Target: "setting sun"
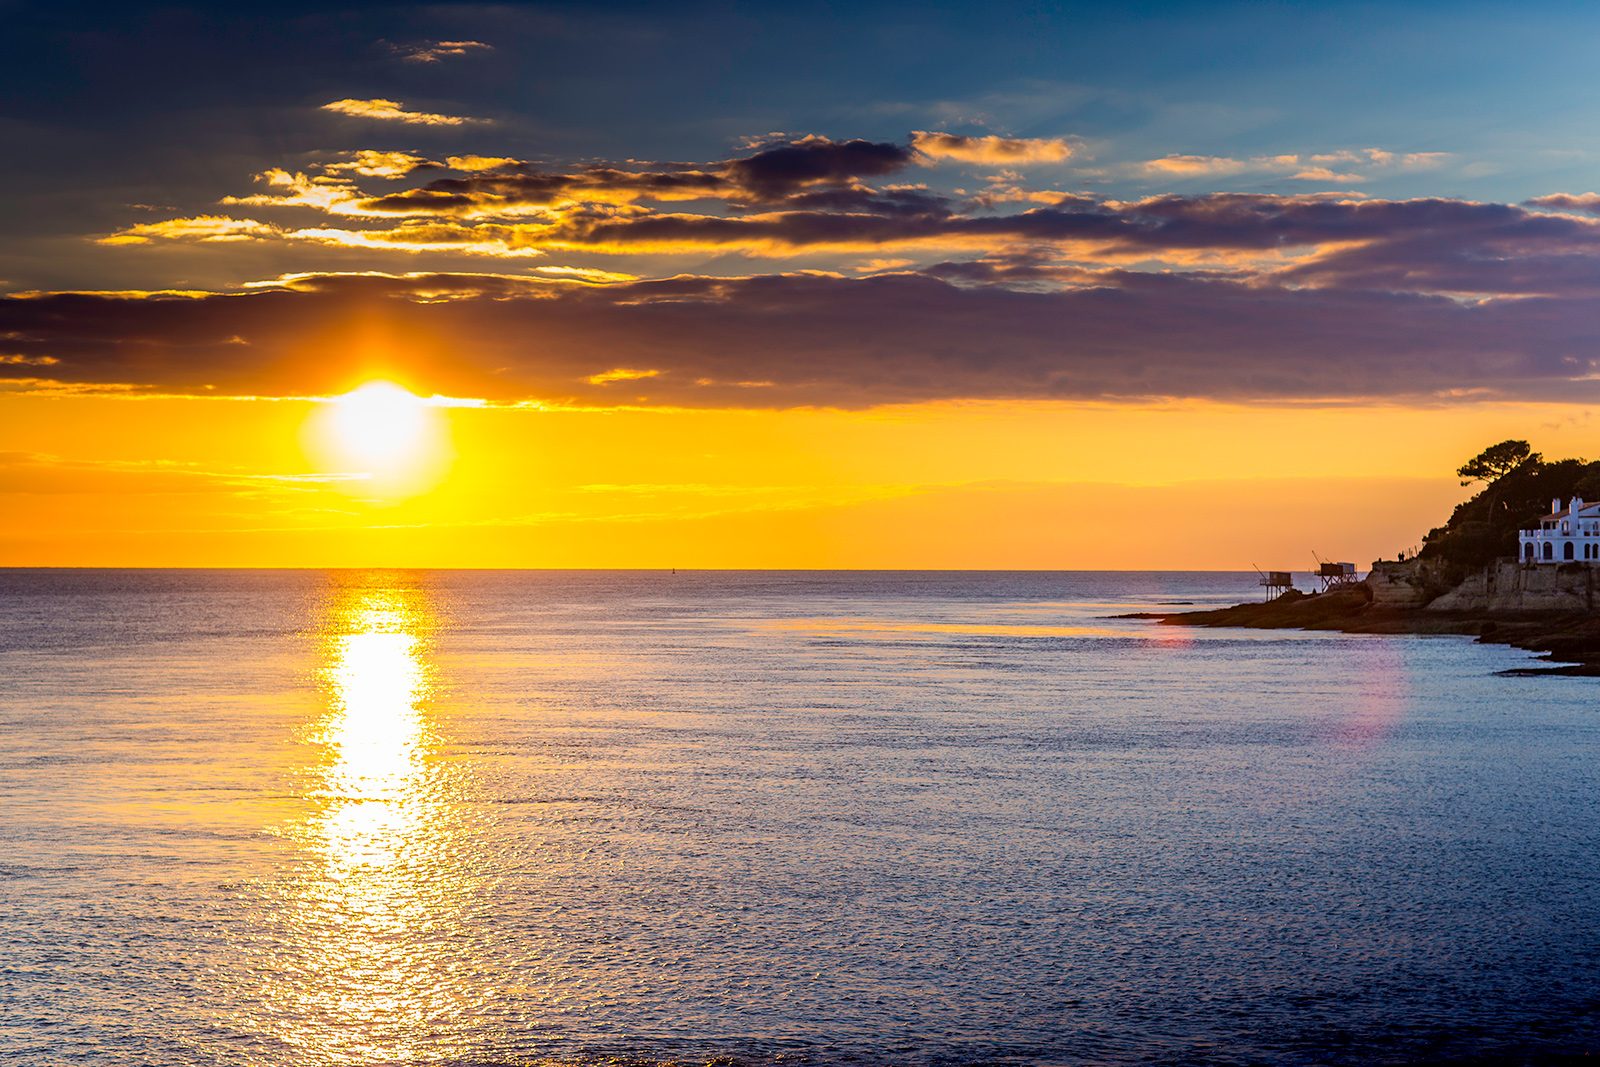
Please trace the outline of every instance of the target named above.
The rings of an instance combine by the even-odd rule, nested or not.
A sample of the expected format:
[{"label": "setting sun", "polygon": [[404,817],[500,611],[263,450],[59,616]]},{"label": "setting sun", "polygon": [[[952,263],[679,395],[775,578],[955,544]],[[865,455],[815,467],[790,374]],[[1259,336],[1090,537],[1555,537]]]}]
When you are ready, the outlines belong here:
[{"label": "setting sun", "polygon": [[448,423],[437,398],[422,398],[390,380],[375,380],[313,405],[314,410],[302,425],[302,446],[317,470],[316,479],[347,494],[385,505],[435,488],[447,473],[454,457]]},{"label": "setting sun", "polygon": [[419,450],[428,429],[428,414],[426,402],[398,385],[381,381],[367,384],[335,400],[333,427],[339,447],[353,461],[369,467],[387,467],[403,461]]}]

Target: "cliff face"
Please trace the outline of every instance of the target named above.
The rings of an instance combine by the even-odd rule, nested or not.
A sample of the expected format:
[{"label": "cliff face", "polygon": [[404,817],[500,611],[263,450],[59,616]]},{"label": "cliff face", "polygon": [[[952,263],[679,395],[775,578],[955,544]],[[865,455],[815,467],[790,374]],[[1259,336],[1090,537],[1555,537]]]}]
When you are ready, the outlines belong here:
[{"label": "cliff face", "polygon": [[1593,612],[1596,604],[1595,569],[1582,565],[1525,567],[1513,561],[1499,561],[1470,574],[1453,589],[1425,603],[1428,612],[1474,611],[1509,612]]},{"label": "cliff face", "polygon": [[1403,562],[1375,561],[1365,583],[1371,591],[1373,606],[1380,609],[1420,609],[1456,587],[1455,576],[1449,574],[1444,566],[1429,560],[1414,559]]},{"label": "cliff face", "polygon": [[1365,581],[1371,592],[1373,606],[1378,609],[1423,610],[1430,612],[1465,612],[1552,613],[1594,612],[1596,605],[1597,569],[1579,565],[1525,567],[1512,560],[1502,560],[1465,574],[1429,560],[1412,559],[1404,562],[1376,561]]}]

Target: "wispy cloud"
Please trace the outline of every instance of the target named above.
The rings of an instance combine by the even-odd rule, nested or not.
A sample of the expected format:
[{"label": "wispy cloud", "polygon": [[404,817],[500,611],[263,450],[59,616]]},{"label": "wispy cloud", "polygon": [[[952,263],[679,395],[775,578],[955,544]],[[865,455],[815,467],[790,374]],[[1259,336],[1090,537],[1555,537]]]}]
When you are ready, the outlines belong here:
[{"label": "wispy cloud", "polygon": [[327,103],[320,109],[348,116],[414,125],[435,126],[459,126],[471,123],[483,123],[489,121],[484,119],[408,110],[398,101],[380,98],[363,99],[347,98]]},{"label": "wispy cloud", "polygon": [[471,53],[491,50],[492,46],[486,43],[474,40],[461,40],[457,41],[439,41],[408,44],[391,44],[390,49],[401,58],[409,62],[424,63],[435,63],[447,58],[463,57]]},{"label": "wispy cloud", "polygon": [[587,376],[584,380],[590,385],[606,385],[617,382],[627,382],[636,381],[658,377],[662,372],[655,369],[642,369],[619,367]]},{"label": "wispy cloud", "polygon": [[352,173],[360,176],[398,179],[406,177],[419,170],[430,169],[442,169],[443,165],[412,153],[401,151],[360,150],[347,154],[351,157],[346,161],[324,165],[323,169],[330,173]]},{"label": "wispy cloud", "polygon": [[1281,174],[1294,180],[1352,183],[1366,181],[1374,172],[1429,169],[1442,165],[1451,157],[1448,153],[1438,152],[1399,153],[1377,148],[1305,154],[1292,153],[1238,158],[1208,155],[1176,154],[1145,161],[1135,166],[1135,171],[1151,177],[1186,179],[1215,178],[1254,173]]},{"label": "wispy cloud", "polygon": [[95,460],[63,457],[47,453],[10,451],[0,453],[0,493],[38,495],[105,493],[171,496],[178,494],[216,494],[226,496],[267,496],[288,499],[351,480],[356,476],[334,473],[261,473],[242,469],[208,468],[191,463],[156,460]]},{"label": "wispy cloud", "polygon": [[1249,169],[1250,163],[1233,158],[1212,156],[1176,154],[1144,162],[1140,168],[1153,175],[1183,178],[1221,176],[1237,174]]},{"label": "wispy cloud", "polygon": [[979,164],[1010,166],[1065,162],[1073,153],[1073,146],[1065,138],[1006,138],[998,136],[966,136],[943,132],[915,131],[912,135],[912,145],[921,154],[933,160],[948,159]]},{"label": "wispy cloud", "polygon": [[[360,201],[364,198],[348,178],[324,175],[310,176],[303,172],[290,173],[277,167],[257,175],[257,182],[268,187],[268,192],[221,198],[220,204],[227,206],[306,207],[330,214],[343,215],[369,214],[361,210]],[[342,167],[347,165],[337,164],[333,167]]]},{"label": "wispy cloud", "polygon": [[204,215],[139,224],[98,239],[99,243],[109,245],[126,245],[147,243],[153,239],[188,240],[213,243],[242,241],[274,235],[278,233],[276,228],[260,221],[212,215]]}]

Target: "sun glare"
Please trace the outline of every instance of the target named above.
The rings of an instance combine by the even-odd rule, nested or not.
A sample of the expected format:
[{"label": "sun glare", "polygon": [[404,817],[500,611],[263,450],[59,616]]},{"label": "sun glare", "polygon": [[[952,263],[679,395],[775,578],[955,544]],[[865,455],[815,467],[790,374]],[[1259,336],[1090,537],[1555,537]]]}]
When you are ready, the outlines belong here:
[{"label": "sun glare", "polygon": [[428,428],[428,414],[426,402],[400,386],[387,382],[372,382],[338,398],[335,403],[334,427],[340,447],[353,460],[369,467],[386,468],[403,462],[418,451]]},{"label": "sun glare", "polygon": [[306,450],[318,467],[338,477],[338,482],[352,495],[371,500],[393,502],[425,492],[441,482],[453,458],[447,419],[435,401],[416,395],[392,381],[370,381],[349,392],[315,405],[315,410],[303,429]]}]

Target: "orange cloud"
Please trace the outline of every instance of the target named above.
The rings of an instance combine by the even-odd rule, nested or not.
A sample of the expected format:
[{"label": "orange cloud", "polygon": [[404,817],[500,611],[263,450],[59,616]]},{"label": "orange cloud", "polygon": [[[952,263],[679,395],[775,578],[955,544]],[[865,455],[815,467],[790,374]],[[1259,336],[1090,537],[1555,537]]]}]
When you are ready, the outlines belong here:
[{"label": "orange cloud", "polygon": [[364,195],[346,178],[322,176],[309,176],[302,172],[290,173],[280,168],[273,168],[257,176],[257,180],[277,192],[222,197],[220,204],[231,206],[306,207],[337,215],[359,215],[374,214],[360,208]]},{"label": "orange cloud", "polygon": [[488,121],[482,119],[425,112],[407,111],[401,102],[382,98],[362,99],[347,98],[322,105],[323,110],[354,117],[397,122],[414,125],[443,126],[455,126]]},{"label": "orange cloud", "polygon": [[616,382],[634,381],[658,377],[662,372],[656,369],[640,369],[620,367],[588,376],[584,380],[592,385],[604,385]]},{"label": "orange cloud", "polygon": [[359,150],[349,155],[353,156],[349,161],[325,165],[323,169],[329,173],[350,172],[361,176],[394,179],[406,177],[418,169],[438,168],[440,164],[408,152],[394,151]]},{"label": "orange cloud", "polygon": [[325,227],[294,230],[283,235],[288,239],[346,248],[379,249],[408,252],[451,251],[500,257],[537,257],[545,254],[536,238],[548,228],[498,225],[466,226],[450,223],[408,221],[392,228],[359,230]]},{"label": "orange cloud", "polygon": [[270,225],[259,221],[222,216],[206,215],[139,224],[105,237],[99,238],[97,243],[108,245],[123,245],[144,244],[155,238],[168,239],[185,239],[211,243],[245,241],[278,235],[279,231]]},{"label": "orange cloud", "polygon": [[603,284],[638,281],[640,277],[629,273],[571,266],[551,265],[542,265],[532,268],[535,272],[557,279],[568,279],[593,284]]},{"label": "orange cloud", "polygon": [[1326,167],[1317,166],[1303,169],[1290,175],[1291,179],[1313,181],[1348,182],[1358,183],[1366,180],[1365,176],[1357,174],[1336,172]]},{"label": "orange cloud", "polygon": [[1190,177],[1229,175],[1241,173],[1249,169],[1249,164],[1234,158],[1198,155],[1171,155],[1143,162],[1140,167],[1147,173],[1161,176]]},{"label": "orange cloud", "polygon": [[951,159],[964,162],[995,165],[1026,165],[1065,162],[1073,153],[1073,148],[1064,138],[1005,138],[997,136],[964,136],[944,132],[914,131],[911,138],[913,148],[930,159]]},{"label": "orange cloud", "polygon": [[446,161],[449,167],[458,171],[477,172],[503,169],[519,165],[522,161],[508,157],[494,157],[468,154],[470,155],[449,156]]}]

